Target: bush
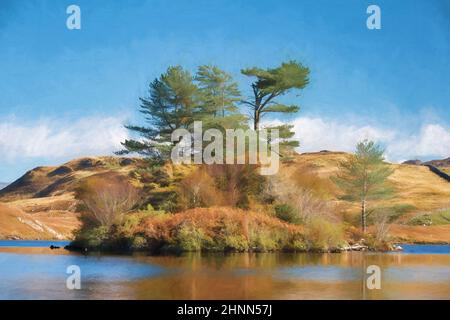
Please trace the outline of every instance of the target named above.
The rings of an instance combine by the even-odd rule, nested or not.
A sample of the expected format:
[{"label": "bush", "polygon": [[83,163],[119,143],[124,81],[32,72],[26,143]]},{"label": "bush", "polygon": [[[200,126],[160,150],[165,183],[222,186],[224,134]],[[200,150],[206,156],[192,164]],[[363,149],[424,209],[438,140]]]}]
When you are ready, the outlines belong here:
[{"label": "bush", "polygon": [[[306,223],[311,219],[319,217],[324,218],[338,220],[336,213],[335,207],[331,202],[326,200],[329,192],[325,190],[329,183],[315,174],[306,172],[299,171],[287,176],[280,176],[271,179],[271,188],[279,202],[286,204],[293,208],[297,214],[298,220],[296,219],[295,223]],[[321,191],[322,187],[325,188]],[[303,170],[309,170],[305,168]]]},{"label": "bush", "polygon": [[109,229],[114,223],[120,222],[125,213],[129,212],[136,204],[138,200],[138,192],[136,188],[131,185],[127,178],[117,174],[114,175],[109,173],[91,176],[83,180],[76,192],[76,198],[82,202],[87,210],[85,214],[99,226],[103,226]]},{"label": "bush", "polygon": [[181,209],[187,209],[201,207],[209,207],[215,205],[221,205],[223,201],[222,193],[220,191],[216,186],[214,180],[201,166],[200,168],[182,180],[179,187],[178,194],[178,199]]},{"label": "bush", "polygon": [[175,246],[183,251],[201,251],[207,244],[213,242],[210,238],[206,236],[203,230],[193,225],[183,224],[177,231],[175,237]]},{"label": "bush", "polygon": [[299,216],[297,211],[289,205],[287,204],[279,204],[275,206],[275,216],[281,220],[285,221],[289,223],[297,224],[301,223],[301,220]]},{"label": "bush", "polygon": [[284,223],[277,219],[262,214],[227,208],[203,208],[190,210],[179,214],[148,218],[143,225],[141,230],[147,239],[148,243],[152,243],[155,251],[159,248],[184,251],[198,251],[202,250],[213,251],[245,251],[252,250],[256,251],[289,250],[303,250],[302,238],[299,227]]},{"label": "bush", "polygon": [[270,230],[262,229],[260,230],[255,230],[251,233],[250,242],[250,247],[254,250],[263,252],[270,251],[279,250],[284,247],[285,240],[285,236],[280,232]]},{"label": "bush", "polygon": [[92,229],[87,230],[80,234],[77,238],[77,243],[81,244],[81,246],[91,248],[97,248],[102,246],[108,241],[109,237],[109,232],[108,228],[104,226],[100,226]]},{"label": "bush", "polygon": [[439,211],[427,214],[418,215],[418,216],[411,218],[408,222],[409,225],[418,225],[416,226],[423,225],[427,226],[434,225],[443,225],[450,224],[450,211],[443,210],[445,211]]},{"label": "bush", "polygon": [[142,236],[138,235],[132,239],[130,249],[133,250],[142,250],[147,249],[148,245],[146,238]]},{"label": "bush", "polygon": [[340,224],[332,223],[324,219],[320,218],[314,218],[308,223],[305,237],[309,249],[316,251],[328,251],[332,249],[340,246],[345,243],[344,238],[343,228]]}]

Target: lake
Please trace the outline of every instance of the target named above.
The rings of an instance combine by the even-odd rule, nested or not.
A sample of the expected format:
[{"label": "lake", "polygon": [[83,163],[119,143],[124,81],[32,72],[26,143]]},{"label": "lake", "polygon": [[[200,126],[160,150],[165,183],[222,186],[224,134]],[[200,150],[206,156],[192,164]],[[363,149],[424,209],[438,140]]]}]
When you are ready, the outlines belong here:
[{"label": "lake", "polygon": [[[450,299],[450,246],[426,245],[402,245],[404,252],[378,253],[349,252],[340,254],[276,253],[220,254],[187,254],[179,256],[148,256],[140,254],[129,256],[90,254],[86,255],[69,252],[63,249],[50,250],[51,244],[63,247],[68,242],[46,241],[0,241],[0,299]],[[365,285],[366,271],[368,265],[378,265],[381,269],[381,289],[368,290]],[[66,268],[72,265],[79,266],[81,271],[81,290],[66,289]]]}]

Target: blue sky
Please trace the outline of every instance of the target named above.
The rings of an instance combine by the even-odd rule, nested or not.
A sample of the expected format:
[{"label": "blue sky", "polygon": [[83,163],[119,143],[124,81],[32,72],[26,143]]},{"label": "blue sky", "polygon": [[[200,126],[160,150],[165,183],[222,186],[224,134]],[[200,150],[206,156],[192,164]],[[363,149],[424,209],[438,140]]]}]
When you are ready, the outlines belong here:
[{"label": "blue sky", "polygon": [[[450,156],[450,40],[450,3],[445,0],[399,0],[395,1],[331,0],[266,0],[122,1],[92,0],[86,1],[0,0],[0,153],[0,181],[12,181],[34,166],[56,164],[83,155],[110,154],[127,134],[121,124],[139,121],[137,110],[139,96],[145,95],[148,83],[171,65],[180,64],[193,71],[199,64],[215,64],[233,74],[245,93],[250,81],[239,74],[241,68],[253,66],[272,67],[285,60],[296,59],[311,68],[311,84],[299,95],[290,95],[284,98],[287,102],[299,104],[302,108],[300,113],[288,119],[294,123],[302,146],[299,151],[326,149],[351,150],[356,140],[367,137],[377,139],[386,146],[388,159],[392,161]],[[67,30],[66,25],[66,7],[76,3],[81,9],[82,30]],[[382,14],[382,30],[369,30],[366,26],[368,4],[378,4]]]}]

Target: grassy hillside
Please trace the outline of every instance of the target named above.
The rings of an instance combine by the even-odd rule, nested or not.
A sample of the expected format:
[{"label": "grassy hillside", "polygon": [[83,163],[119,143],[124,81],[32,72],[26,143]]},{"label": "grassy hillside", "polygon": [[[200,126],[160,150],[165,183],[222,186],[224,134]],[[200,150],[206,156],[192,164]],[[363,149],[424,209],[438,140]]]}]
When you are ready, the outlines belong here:
[{"label": "grassy hillside", "polygon": [[31,214],[23,211],[13,204],[0,204],[0,239],[7,239],[69,239],[73,237],[73,230],[78,228],[80,225],[77,214],[73,213],[65,214],[60,214],[53,212],[39,212]]},{"label": "grassy hillside", "polygon": [[39,167],[30,171],[7,187],[0,191],[0,238],[41,239],[73,239],[73,232],[80,227],[79,214],[77,210],[77,202],[74,196],[74,191],[84,179],[90,176],[112,172],[127,176],[132,169],[133,171],[141,160],[124,158],[105,157],[87,158],[78,159],[56,167]]},{"label": "grassy hillside", "polygon": [[[142,159],[107,157],[77,159],[57,167],[40,167],[32,170],[0,192],[0,238],[42,239],[47,238],[71,238],[73,232],[79,228],[79,204],[74,196],[75,189],[86,179],[95,175],[119,174],[140,187],[144,186],[150,202],[157,208],[168,198],[174,195],[175,186],[173,181],[178,181],[192,172],[196,168],[185,166],[148,169]],[[389,178],[396,192],[395,198],[371,203],[370,206],[389,215],[392,224],[390,230],[392,235],[404,241],[449,242],[448,236],[450,231],[445,211],[450,207],[450,183],[440,178],[424,166],[401,164],[393,164],[394,174]],[[282,164],[279,174],[270,178],[277,187],[276,193],[291,193],[295,196],[299,185],[313,191],[316,196],[333,204],[333,210],[339,211],[339,220],[357,226],[359,206],[338,200],[339,192],[329,178],[338,171],[338,164],[350,156],[344,152],[318,152],[297,155],[292,162]],[[265,210],[250,202],[252,212],[261,212]],[[209,198],[216,199],[220,196],[211,188]],[[196,183],[205,177],[195,176],[188,183]],[[332,209],[325,206],[319,209],[325,212]]]},{"label": "grassy hillside", "polygon": [[[450,222],[447,218],[447,213],[450,208],[450,183],[433,173],[425,166],[402,164],[391,164],[395,171],[389,179],[395,191],[395,196],[386,200],[369,203],[371,207],[383,212],[391,217],[390,234],[403,241],[432,242],[441,242],[450,243]],[[300,171],[310,171],[315,173],[322,182],[322,188],[326,190],[329,198],[339,204],[344,215],[348,221],[357,221],[359,217],[359,206],[351,204],[338,200],[339,191],[330,182],[330,177],[337,172],[339,162],[344,160],[350,155],[340,152],[321,152],[298,155],[293,163],[286,164],[281,171],[284,176],[284,180],[292,179]]]}]

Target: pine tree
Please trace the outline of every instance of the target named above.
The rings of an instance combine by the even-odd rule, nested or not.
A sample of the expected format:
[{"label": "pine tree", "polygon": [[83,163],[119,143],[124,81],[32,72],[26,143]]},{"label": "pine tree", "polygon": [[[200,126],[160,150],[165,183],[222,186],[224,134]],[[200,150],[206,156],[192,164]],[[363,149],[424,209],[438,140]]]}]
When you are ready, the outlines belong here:
[{"label": "pine tree", "polygon": [[366,232],[367,228],[368,202],[372,200],[387,198],[391,196],[393,191],[386,180],[393,172],[389,165],[384,162],[384,150],[372,141],[365,140],[357,144],[356,153],[348,160],[340,164],[340,173],[332,179],[343,192],[341,199],[354,202],[356,201],[360,202],[361,208],[361,226],[364,233]]},{"label": "pine tree", "polygon": [[157,159],[163,161],[169,157],[172,146],[171,139],[171,135],[174,130],[178,128],[187,128],[193,123],[195,110],[198,106],[198,89],[191,74],[178,65],[174,67],[169,67],[166,72],[152,82],[149,86],[149,97],[145,98],[140,98],[140,112],[145,115],[146,126],[127,125],[126,128],[140,135],[141,140],[136,140],[130,139],[122,143],[124,149],[117,154],[126,154],[135,152],[153,159]]},{"label": "pine tree", "polygon": [[[299,107],[295,105],[287,105],[276,102],[275,99],[295,89],[304,89],[309,82],[309,69],[295,61],[289,61],[276,68],[264,70],[260,68],[256,68],[245,69],[241,71],[244,75],[256,77],[256,81],[252,83],[253,96],[248,100],[242,102],[250,107],[252,113],[254,130],[259,130],[262,117],[267,114],[274,113],[282,113],[287,114],[299,112]],[[299,142],[291,139],[294,136],[293,125],[281,125],[269,127],[265,129],[279,129],[279,135],[280,155],[283,161],[289,160],[294,152],[294,148],[299,147]]]},{"label": "pine tree", "polygon": [[217,127],[225,129],[232,129],[241,127],[245,127],[247,118],[240,113],[236,104],[241,100],[241,95],[237,84],[229,74],[215,66],[205,65],[199,67],[195,79],[198,84],[201,102],[199,113],[200,118],[204,123],[205,127]]},{"label": "pine tree", "polygon": [[276,102],[275,99],[285,94],[294,89],[304,89],[309,82],[309,69],[303,66],[299,63],[295,61],[289,61],[276,68],[266,70],[258,68],[243,69],[241,72],[245,75],[252,77],[256,77],[256,81],[252,83],[253,94],[252,98],[242,102],[250,107],[253,114],[254,130],[259,130],[261,118],[268,113],[298,113],[299,107],[295,105],[286,105]]}]

